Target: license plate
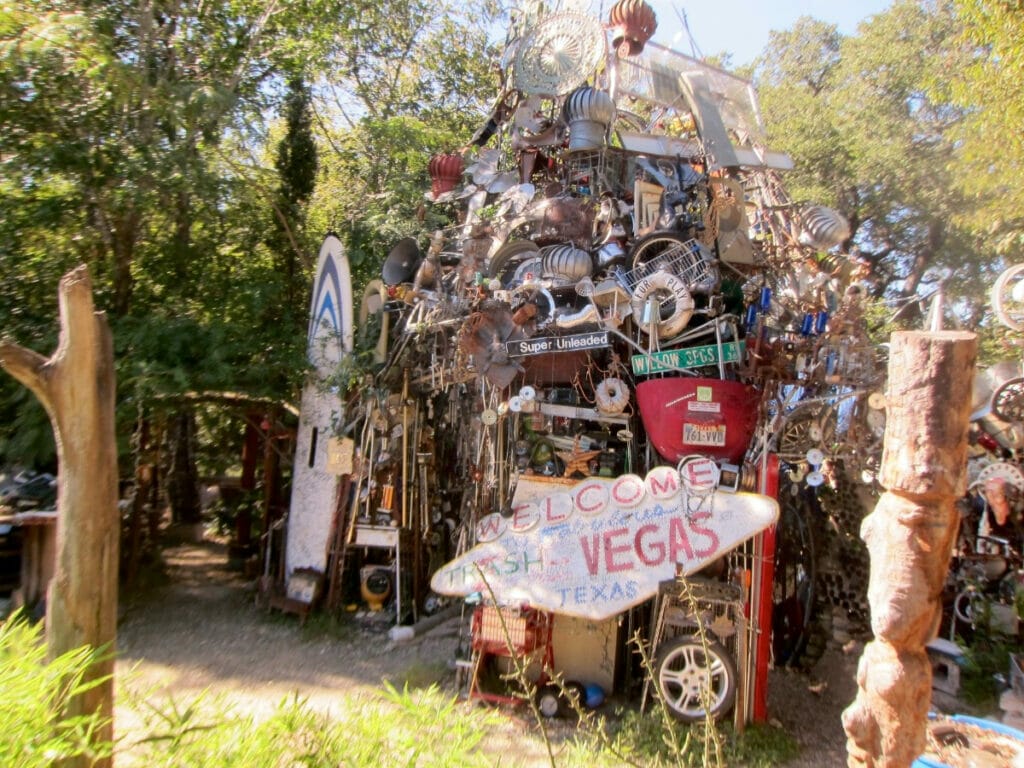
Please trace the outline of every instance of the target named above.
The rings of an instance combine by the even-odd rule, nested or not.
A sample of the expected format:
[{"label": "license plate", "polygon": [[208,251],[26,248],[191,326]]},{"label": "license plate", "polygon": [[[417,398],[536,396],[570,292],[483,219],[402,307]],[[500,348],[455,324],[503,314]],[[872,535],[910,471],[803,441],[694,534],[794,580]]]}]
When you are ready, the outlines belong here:
[{"label": "license plate", "polygon": [[726,426],[684,423],[683,428],[683,443],[689,445],[724,447],[726,443]]}]

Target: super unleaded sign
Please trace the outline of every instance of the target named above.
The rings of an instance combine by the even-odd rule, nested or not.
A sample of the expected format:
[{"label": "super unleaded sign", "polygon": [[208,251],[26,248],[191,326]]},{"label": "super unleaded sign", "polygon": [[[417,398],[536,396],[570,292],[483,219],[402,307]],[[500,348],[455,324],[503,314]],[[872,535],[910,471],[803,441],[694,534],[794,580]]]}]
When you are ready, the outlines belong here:
[{"label": "super unleaded sign", "polygon": [[683,476],[673,467],[657,467],[644,478],[628,474],[615,479],[591,478],[562,489],[520,478],[510,518],[492,514],[482,519],[477,528],[478,544],[465,554],[440,568],[431,579],[431,589],[440,594],[463,597],[478,592],[506,604],[525,604],[544,610],[596,620],[608,618],[655,595],[661,581],[693,573],[777,521],[778,505],[772,498],[758,494],[687,490],[702,487],[701,478],[686,478],[685,473],[706,471],[699,462],[683,467]]},{"label": "super unleaded sign", "polygon": [[610,338],[607,331],[552,337],[541,337],[505,342],[506,353],[511,356],[524,356],[557,352],[573,352],[597,349],[610,346]]}]

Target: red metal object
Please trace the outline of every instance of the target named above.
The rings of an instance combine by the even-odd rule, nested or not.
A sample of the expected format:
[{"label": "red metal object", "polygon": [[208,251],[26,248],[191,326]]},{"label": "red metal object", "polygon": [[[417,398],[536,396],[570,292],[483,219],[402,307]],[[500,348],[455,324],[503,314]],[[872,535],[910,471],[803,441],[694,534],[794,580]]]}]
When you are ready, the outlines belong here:
[{"label": "red metal object", "polygon": [[439,154],[432,157],[428,165],[428,171],[431,178],[431,191],[434,198],[446,192],[453,190],[461,177],[464,166],[462,157],[457,154]]},{"label": "red metal object", "polygon": [[[776,524],[764,531],[759,537],[759,550],[758,554],[761,565],[760,594],[759,610],[757,618],[758,631],[755,652],[755,672],[753,684],[753,721],[759,723],[768,722],[767,696],[768,677],[771,649],[771,637],[776,538]],[[766,461],[766,466],[760,481],[760,492],[777,499],[779,490],[779,459],[775,454],[769,454]]]},{"label": "red metal object", "polygon": [[656,14],[650,6],[642,0],[620,0],[612,8],[609,15],[609,23],[613,30],[613,47],[623,56],[634,56],[642,52],[645,44],[653,35],[657,27]]},{"label": "red metal object", "polygon": [[688,455],[701,454],[738,463],[746,450],[756,427],[760,392],[754,387],[737,382],[706,378],[683,377],[644,380],[636,386],[636,394],[640,415],[650,441],[665,460],[676,462]]},{"label": "red metal object", "polygon": [[[521,697],[485,692],[479,689],[476,673],[483,665],[486,656],[513,657],[540,657],[540,678],[535,682],[538,687],[547,684],[553,664],[553,647],[552,642],[553,614],[530,608],[505,608],[489,605],[480,605],[474,610],[471,627],[471,645],[474,655],[478,655],[480,662],[474,665],[474,676],[470,684],[469,697],[498,703],[513,704],[522,702]],[[531,659],[526,659],[526,667],[530,666]]]}]

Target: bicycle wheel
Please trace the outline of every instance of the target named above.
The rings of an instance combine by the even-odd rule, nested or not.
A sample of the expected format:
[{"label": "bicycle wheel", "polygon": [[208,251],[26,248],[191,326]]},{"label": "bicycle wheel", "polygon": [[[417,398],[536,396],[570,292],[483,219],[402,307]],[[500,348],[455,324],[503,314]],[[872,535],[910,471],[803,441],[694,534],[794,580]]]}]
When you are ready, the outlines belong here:
[{"label": "bicycle wheel", "polygon": [[830,453],[829,449],[836,439],[836,417],[834,412],[829,410],[824,413],[815,406],[798,406],[790,414],[786,415],[782,429],[778,437],[777,452],[781,460],[792,463],[805,461],[808,450],[815,448],[822,448],[826,454]]},{"label": "bicycle wheel", "polygon": [[1003,383],[992,396],[992,412],[1000,419],[1013,423],[1024,422],[1024,378],[1017,377]]},{"label": "bicycle wheel", "polygon": [[775,665],[786,666],[796,664],[805,650],[814,618],[817,570],[817,550],[813,524],[814,508],[813,493],[793,484],[783,488],[780,494],[780,516],[777,530],[773,592],[772,633],[772,647]]}]

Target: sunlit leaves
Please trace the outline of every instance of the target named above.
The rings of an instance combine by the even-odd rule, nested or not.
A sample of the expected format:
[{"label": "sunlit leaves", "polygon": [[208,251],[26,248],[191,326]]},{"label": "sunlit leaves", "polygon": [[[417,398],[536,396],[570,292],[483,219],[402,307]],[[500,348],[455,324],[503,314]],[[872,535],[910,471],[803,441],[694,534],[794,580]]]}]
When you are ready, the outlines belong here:
[{"label": "sunlit leaves", "polygon": [[839,38],[833,28],[805,18],[790,32],[773,37],[775,46],[763,56],[762,104],[773,142],[796,157],[797,170],[786,179],[796,197],[836,206],[856,225],[855,241],[874,260],[891,294],[914,294],[931,275],[942,275],[966,298],[964,314],[977,313],[985,300],[979,289],[986,279],[987,261],[968,232],[957,226],[957,215],[973,203],[963,196],[949,162],[959,150],[953,129],[963,117],[963,110],[929,92],[929,84],[952,71],[961,54],[954,40],[959,26],[949,1],[905,0],[862,23],[855,35]]},{"label": "sunlit leaves", "polygon": [[1024,162],[1024,44],[1024,6],[1008,0],[957,0],[956,7],[965,28],[957,41],[970,53],[964,64],[933,84],[936,90],[948,94],[967,110],[967,116],[956,135],[962,144],[957,170],[967,192],[985,201],[984,209],[969,213],[968,219],[999,252],[1018,261],[1024,253]]}]

